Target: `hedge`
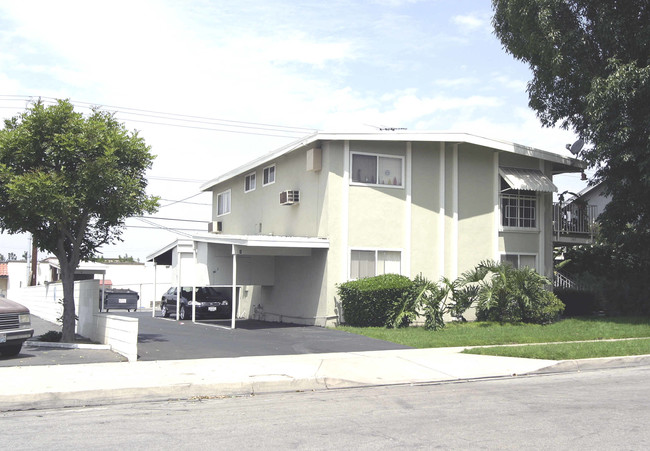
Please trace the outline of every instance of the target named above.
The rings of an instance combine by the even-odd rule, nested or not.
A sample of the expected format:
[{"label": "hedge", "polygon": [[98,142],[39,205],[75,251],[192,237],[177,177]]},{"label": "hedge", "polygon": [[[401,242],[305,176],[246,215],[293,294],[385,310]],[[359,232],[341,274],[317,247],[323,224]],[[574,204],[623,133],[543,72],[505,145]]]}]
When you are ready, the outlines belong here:
[{"label": "hedge", "polygon": [[413,283],[408,277],[394,274],[388,274],[341,283],[338,287],[338,293],[341,300],[346,325],[357,327],[382,327],[386,325],[388,317],[394,306],[411,288]]}]

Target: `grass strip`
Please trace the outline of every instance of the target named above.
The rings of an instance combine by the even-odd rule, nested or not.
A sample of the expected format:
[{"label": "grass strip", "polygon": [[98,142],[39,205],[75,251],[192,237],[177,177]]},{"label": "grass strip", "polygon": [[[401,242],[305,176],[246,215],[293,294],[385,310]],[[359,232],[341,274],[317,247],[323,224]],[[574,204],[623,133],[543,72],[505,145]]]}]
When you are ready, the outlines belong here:
[{"label": "grass strip", "polygon": [[421,327],[411,327],[399,329],[389,329],[381,327],[363,328],[344,326],[336,327],[340,330],[418,348],[477,346],[534,343],[567,342],[585,340],[594,340],[650,337],[650,317],[619,317],[613,318],[595,317],[565,319],[549,325],[517,324],[504,324],[484,322],[449,323],[443,330],[429,331]]},{"label": "grass strip", "polygon": [[502,346],[482,348],[473,348],[464,350],[463,353],[485,355],[554,360],[567,360],[636,355],[643,355],[650,354],[650,338],[645,339],[568,343],[513,346]]}]

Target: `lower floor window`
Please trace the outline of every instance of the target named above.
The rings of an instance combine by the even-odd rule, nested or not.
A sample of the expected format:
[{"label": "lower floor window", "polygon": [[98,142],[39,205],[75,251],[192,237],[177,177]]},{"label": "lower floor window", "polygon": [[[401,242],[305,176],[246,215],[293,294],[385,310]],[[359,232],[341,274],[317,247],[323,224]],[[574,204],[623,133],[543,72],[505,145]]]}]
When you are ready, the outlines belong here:
[{"label": "lower floor window", "polygon": [[385,274],[401,274],[401,251],[371,250],[351,250],[350,279],[357,279],[375,276]]},{"label": "lower floor window", "polygon": [[501,254],[501,261],[502,263],[506,262],[511,264],[515,268],[520,269],[518,268],[528,267],[537,270],[536,261],[536,255],[511,254]]}]

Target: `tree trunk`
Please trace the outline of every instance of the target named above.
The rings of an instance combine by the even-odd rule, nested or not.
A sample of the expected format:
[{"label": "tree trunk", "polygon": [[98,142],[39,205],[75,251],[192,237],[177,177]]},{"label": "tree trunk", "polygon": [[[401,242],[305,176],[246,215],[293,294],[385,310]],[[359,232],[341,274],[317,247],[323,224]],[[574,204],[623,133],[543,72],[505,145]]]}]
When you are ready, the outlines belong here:
[{"label": "tree trunk", "polygon": [[76,318],[75,311],[74,288],[74,276],[76,265],[71,265],[63,259],[59,258],[59,262],[61,271],[61,278],[63,286],[63,315],[62,342],[67,342],[71,343],[75,341]]}]

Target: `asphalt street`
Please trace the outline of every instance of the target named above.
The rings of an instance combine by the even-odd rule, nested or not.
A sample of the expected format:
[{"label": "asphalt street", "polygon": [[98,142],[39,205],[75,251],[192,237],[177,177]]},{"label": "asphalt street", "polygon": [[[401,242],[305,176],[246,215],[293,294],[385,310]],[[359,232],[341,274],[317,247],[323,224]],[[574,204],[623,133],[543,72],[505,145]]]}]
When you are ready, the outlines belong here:
[{"label": "asphalt street", "polygon": [[650,366],[641,367],[425,385],[406,385],[309,392],[279,393],[253,396],[204,398],[191,400],[0,413],[3,429],[3,447],[14,450],[33,449],[63,450],[76,449],[238,449],[423,449],[551,449],[555,450],[608,449],[644,450],[650,447],[648,428],[650,421]]}]

